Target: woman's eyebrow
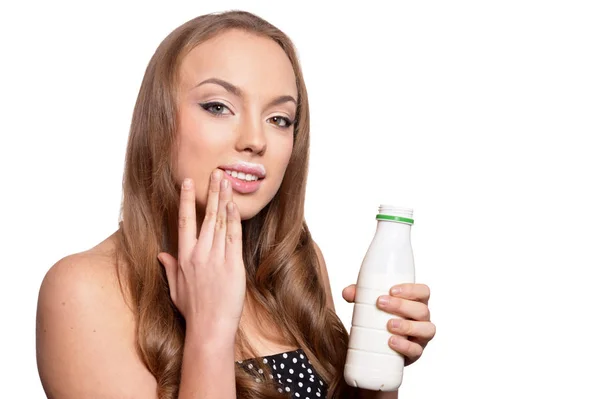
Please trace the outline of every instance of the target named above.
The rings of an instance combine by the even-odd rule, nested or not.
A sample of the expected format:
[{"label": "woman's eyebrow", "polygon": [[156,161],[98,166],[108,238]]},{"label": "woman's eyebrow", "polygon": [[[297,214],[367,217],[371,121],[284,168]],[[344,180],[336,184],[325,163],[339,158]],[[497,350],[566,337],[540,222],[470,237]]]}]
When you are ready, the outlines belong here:
[{"label": "woman's eyebrow", "polygon": [[288,95],[284,95],[276,98],[270,102],[267,106],[267,108],[278,105],[288,102],[293,102],[297,106],[297,102],[294,97]]},{"label": "woman's eyebrow", "polygon": [[[243,97],[243,91],[238,87],[224,80],[217,78],[210,78],[201,82],[193,87],[195,88],[205,84],[211,83],[219,85],[226,89],[229,92],[239,97]],[[288,95],[284,95],[276,98],[270,102],[267,106],[268,107],[279,105],[289,101],[297,105],[297,100],[292,96]]]},{"label": "woman's eyebrow", "polygon": [[205,84],[211,83],[219,85],[223,87],[229,92],[239,97],[242,97],[242,90],[238,87],[224,80],[216,78],[210,78],[201,82],[194,87],[195,88]]}]

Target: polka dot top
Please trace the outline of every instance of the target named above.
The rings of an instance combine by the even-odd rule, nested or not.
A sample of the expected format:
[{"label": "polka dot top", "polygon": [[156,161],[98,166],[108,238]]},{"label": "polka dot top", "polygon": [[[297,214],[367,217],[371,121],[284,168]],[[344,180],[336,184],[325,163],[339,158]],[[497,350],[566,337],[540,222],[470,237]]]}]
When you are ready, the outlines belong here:
[{"label": "polka dot top", "polygon": [[[277,382],[280,387],[278,389],[280,393],[288,392],[291,398],[311,399],[316,398],[326,398],[328,385],[318,373],[313,368],[305,353],[301,348],[296,350],[290,351],[253,359],[248,359],[241,361],[237,361],[238,365],[251,373],[256,367],[256,362],[261,362],[269,365],[272,372],[267,377]],[[262,375],[262,370],[258,370]],[[261,381],[258,377],[257,382]]]}]

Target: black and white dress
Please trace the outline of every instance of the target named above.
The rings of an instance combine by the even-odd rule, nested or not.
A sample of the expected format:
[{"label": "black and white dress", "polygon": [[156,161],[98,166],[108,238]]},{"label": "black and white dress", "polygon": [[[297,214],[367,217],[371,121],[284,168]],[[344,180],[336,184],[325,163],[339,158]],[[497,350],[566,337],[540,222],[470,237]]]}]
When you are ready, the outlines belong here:
[{"label": "black and white dress", "polygon": [[[278,388],[279,392],[288,392],[291,398],[309,399],[322,398],[326,398],[328,386],[326,382],[313,368],[305,353],[302,349],[295,350],[257,358],[237,361],[238,366],[242,367],[249,372],[256,368],[256,362],[261,362],[270,366],[271,373],[265,377],[276,381],[280,387]],[[263,370],[258,370],[261,374]],[[257,382],[261,381],[257,377]]]}]

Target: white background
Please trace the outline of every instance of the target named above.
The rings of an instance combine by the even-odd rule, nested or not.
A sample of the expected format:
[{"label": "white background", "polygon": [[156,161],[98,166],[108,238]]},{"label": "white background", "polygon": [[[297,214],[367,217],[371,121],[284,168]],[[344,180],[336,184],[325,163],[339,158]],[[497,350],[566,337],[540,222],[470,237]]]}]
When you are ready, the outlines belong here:
[{"label": "white background", "polygon": [[338,315],[349,329],[352,309],[341,297],[341,289],[354,282],[376,224],[374,217],[381,202],[414,207],[413,245],[418,281],[432,287],[431,312],[439,331],[420,361],[406,369],[401,398],[599,397],[600,349],[598,270],[600,266],[600,145],[600,13],[597,1],[500,1],[361,2],[354,5],[325,2],[211,2],[67,3],[36,1],[0,6],[0,113],[2,254],[0,351],[3,365],[0,375],[1,398],[43,398],[35,361],[35,315],[38,287],[47,269],[63,256],[90,248],[117,228],[124,153],[133,106],[146,65],[161,40],[176,27],[199,14],[236,8],[254,12],[284,30],[297,45],[308,88],[312,121],[312,144],[306,215],[312,234],[326,255]]}]

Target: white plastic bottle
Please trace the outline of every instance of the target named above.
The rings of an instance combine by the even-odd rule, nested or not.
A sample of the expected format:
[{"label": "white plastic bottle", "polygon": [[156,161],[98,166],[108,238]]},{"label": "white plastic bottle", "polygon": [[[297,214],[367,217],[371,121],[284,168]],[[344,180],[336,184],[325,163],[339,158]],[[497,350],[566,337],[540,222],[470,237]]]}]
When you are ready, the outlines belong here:
[{"label": "white plastic bottle", "polygon": [[404,357],[389,347],[389,339],[392,334],[387,327],[388,320],[399,316],[380,310],[376,305],[377,298],[382,295],[388,295],[392,286],[403,283],[415,283],[414,261],[410,238],[411,227],[414,222],[412,209],[381,204],[377,217],[377,227],[376,232],[362,263],[357,282],[355,302],[344,374],[345,381],[351,386],[377,391],[396,391],[402,383],[404,364]]}]

